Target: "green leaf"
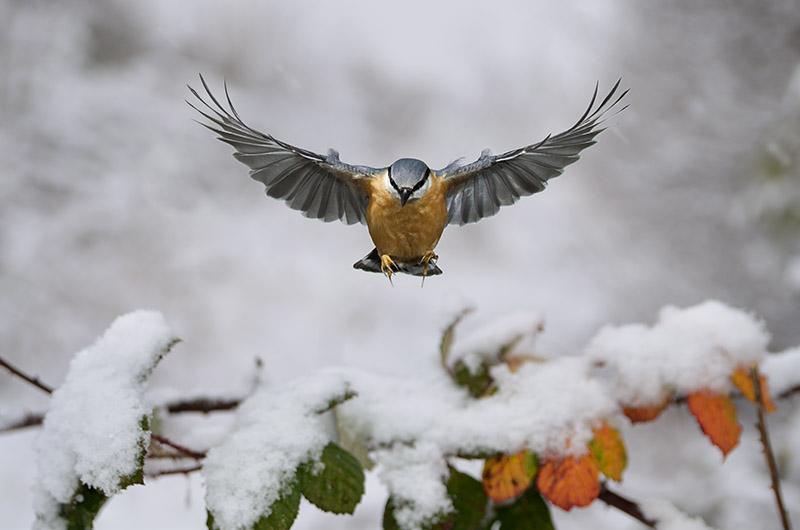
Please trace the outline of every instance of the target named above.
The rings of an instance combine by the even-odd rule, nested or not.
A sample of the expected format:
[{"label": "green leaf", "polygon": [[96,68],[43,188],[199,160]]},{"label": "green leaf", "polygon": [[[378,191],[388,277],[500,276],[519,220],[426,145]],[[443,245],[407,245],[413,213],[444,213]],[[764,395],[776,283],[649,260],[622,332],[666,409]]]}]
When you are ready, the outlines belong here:
[{"label": "green leaf", "polygon": [[509,505],[496,507],[496,520],[501,523],[500,530],[555,530],[550,514],[549,507],[535,487],[530,487],[522,496],[513,503]]},{"label": "green leaf", "polygon": [[456,362],[453,371],[453,377],[456,383],[461,386],[466,387],[470,394],[474,397],[479,397],[485,394],[492,382],[487,366],[482,362],[474,374],[461,360]]},{"label": "green leaf", "polygon": [[62,518],[67,520],[67,530],[81,530],[93,528],[93,521],[102,507],[109,498],[99,490],[86,485],[82,484],[73,497],[70,503],[61,505],[59,514]]},{"label": "green leaf", "polygon": [[[322,510],[339,514],[347,513],[352,514],[363,496],[365,476],[362,467],[356,458],[336,444],[331,442],[323,450],[319,462],[309,462],[300,467],[299,474],[302,494],[309,501]],[[315,474],[316,469],[319,464],[325,467]]]},{"label": "green leaf", "polygon": [[298,478],[294,478],[285,488],[278,500],[272,503],[270,515],[262,518],[254,525],[253,530],[288,530],[292,525],[298,514],[301,496],[300,487]]},{"label": "green leaf", "polygon": [[469,475],[450,467],[450,474],[447,484],[447,490],[454,508],[453,512],[434,528],[438,530],[471,530],[477,528],[486,515],[487,504],[488,500],[481,482]]},{"label": "green leaf", "polygon": [[390,496],[387,500],[384,510],[384,514],[383,518],[382,525],[383,530],[400,530],[400,527],[395,518],[394,513],[397,506],[393,496]]},{"label": "green leaf", "polygon": [[[271,511],[269,515],[261,518],[253,525],[252,530],[289,530],[296,519],[299,509],[301,497],[298,475],[290,483],[285,486],[280,496],[270,507]],[[207,511],[207,518],[206,525],[209,530],[219,530],[210,511]]]}]

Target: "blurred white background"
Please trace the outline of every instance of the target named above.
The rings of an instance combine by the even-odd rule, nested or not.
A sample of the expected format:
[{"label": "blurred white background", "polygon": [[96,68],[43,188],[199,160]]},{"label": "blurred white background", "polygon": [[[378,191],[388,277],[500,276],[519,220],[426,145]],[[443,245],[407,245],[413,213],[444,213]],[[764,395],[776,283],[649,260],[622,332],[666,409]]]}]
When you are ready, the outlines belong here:
[{"label": "blurred white background", "polygon": [[[117,315],[138,308],[160,309],[183,340],[157,369],[150,386],[195,394],[240,394],[250,389],[259,357],[265,381],[280,381],[330,365],[349,365],[410,376],[433,365],[441,327],[464,304],[477,307],[476,321],[519,310],[540,311],[548,323],[538,347],[542,355],[577,354],[602,323],[652,322],[662,304],[690,305],[711,297],[758,313],[773,333],[775,350],[800,343],[800,194],[798,160],[800,132],[800,4],[793,0],[679,1],[654,5],[628,0],[593,2],[364,2],[178,1],[2,0],[0,12],[0,355],[56,386],[63,379],[70,357],[93,341]],[[529,144],[571,126],[582,113],[598,80],[602,92],[622,76],[631,108],[612,119],[596,145],[544,191],[476,225],[448,228],[437,250],[444,273],[420,286],[418,278],[398,277],[392,288],[382,276],[353,270],[351,265],[373,248],[365,227],[311,221],[268,197],[224,144],[194,122],[185,84],[199,85],[199,71],[220,94],[224,77],[241,115],[251,126],[320,153],[334,146],[346,162],[384,167],[400,156],[419,157],[436,169],[461,156],[474,159],[485,146],[498,151]],[[96,528],[198,528],[204,520],[200,479],[173,477],[131,490],[105,507]],[[29,528],[33,429],[0,436],[0,511],[4,528]],[[296,528],[377,528],[384,500],[377,480],[370,476],[369,495],[354,519],[319,515],[305,507]],[[688,493],[662,487],[631,468],[631,497],[666,497],[722,526],[738,521],[708,504],[694,505]],[[46,396],[3,372],[0,376],[0,418],[46,408]],[[558,517],[562,527],[624,528],[625,518],[599,507]]]}]

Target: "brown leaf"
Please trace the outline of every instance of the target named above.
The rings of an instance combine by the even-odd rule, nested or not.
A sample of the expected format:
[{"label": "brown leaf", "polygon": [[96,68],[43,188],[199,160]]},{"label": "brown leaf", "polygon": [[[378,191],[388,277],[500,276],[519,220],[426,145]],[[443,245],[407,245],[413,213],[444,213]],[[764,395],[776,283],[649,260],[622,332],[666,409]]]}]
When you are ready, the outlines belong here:
[{"label": "brown leaf", "polygon": [[738,444],[742,428],[738,423],[736,409],[729,396],[712,392],[707,390],[701,390],[688,395],[687,402],[689,409],[696,419],[702,430],[717,447],[726,455]]},{"label": "brown leaf", "polygon": [[483,487],[487,495],[496,504],[501,504],[519,497],[529,486],[536,473],[538,465],[536,456],[527,450],[523,450],[513,455],[503,455],[487,459],[485,463],[482,478]]},{"label": "brown leaf", "polygon": [[543,461],[537,480],[538,489],[551,503],[565,510],[569,510],[573,507],[583,507],[588,505],[599,495],[600,487],[598,477],[599,467],[597,461],[590,453],[579,457],[570,456],[562,458],[548,459]]}]

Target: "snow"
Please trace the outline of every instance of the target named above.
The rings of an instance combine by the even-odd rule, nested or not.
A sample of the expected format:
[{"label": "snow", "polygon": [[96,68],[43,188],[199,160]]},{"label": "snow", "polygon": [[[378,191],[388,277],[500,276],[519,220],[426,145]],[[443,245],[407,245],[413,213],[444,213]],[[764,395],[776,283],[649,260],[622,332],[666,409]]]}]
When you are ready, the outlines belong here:
[{"label": "snow", "polygon": [[736,368],[760,361],[764,358],[770,337],[762,321],[750,313],[730,307],[718,301],[710,300],[682,310],[668,305],[660,311],[657,322],[651,326],[636,324],[603,327],[586,347],[585,354],[599,366],[612,370],[614,394],[621,404],[633,406],[658,405],[674,392],[684,395],[703,389],[727,393],[731,388],[730,377]]},{"label": "snow", "polygon": [[235,424],[231,433],[223,443],[209,451],[203,465],[202,473],[206,483],[206,502],[217,526],[225,530],[250,528],[262,517],[269,516],[273,504],[294,478],[297,467],[304,462],[317,459],[334,434],[331,413],[321,414],[333,400],[341,400],[351,388],[344,377],[324,372],[319,374],[290,382],[280,388],[264,387],[243,402],[237,410]]},{"label": "snow", "polygon": [[787,391],[800,384],[800,347],[795,347],[781,352],[769,354],[764,360],[760,367],[762,374],[766,375],[768,379],[768,387],[771,394],[775,396]]},{"label": "snow", "polygon": [[657,520],[657,530],[714,530],[708,526],[699,518],[694,518],[690,517],[679,510],[675,506],[668,502],[660,500],[650,500],[641,502],[640,506],[645,516],[651,519]]},{"label": "snow", "polygon": [[121,490],[121,483],[139,470],[141,456],[149,444],[150,434],[141,428],[142,419],[149,419],[152,410],[142,401],[149,373],[176,340],[160,312],[138,311],[118,317],[92,346],[78,353],[72,361],[65,382],[53,392],[41,432],[35,442],[37,477],[35,488],[35,506],[41,528],[59,527],[58,505],[70,503],[81,483],[100,490],[109,497]]}]

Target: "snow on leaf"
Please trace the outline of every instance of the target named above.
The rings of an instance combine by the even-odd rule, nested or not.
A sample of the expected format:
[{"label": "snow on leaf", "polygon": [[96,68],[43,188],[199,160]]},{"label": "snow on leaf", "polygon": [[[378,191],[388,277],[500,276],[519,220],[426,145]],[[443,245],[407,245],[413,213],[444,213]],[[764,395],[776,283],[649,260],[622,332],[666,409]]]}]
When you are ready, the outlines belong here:
[{"label": "snow on leaf", "polygon": [[[731,376],[731,380],[735,386],[739,389],[746,398],[752,402],[756,402],[756,394],[751,375],[749,369],[744,366],[739,366]],[[777,408],[770,395],[766,376],[762,374],[759,375],[762,399],[764,402],[765,409],[768,413],[775,412]]]},{"label": "snow on leaf", "polygon": [[559,457],[544,459],[540,468],[537,480],[537,486],[540,492],[553,504],[565,510],[569,510],[574,507],[582,507],[587,506],[600,494],[600,487],[598,475],[599,465],[590,453],[579,457],[573,456]]},{"label": "snow on leaf", "polygon": [[634,423],[647,422],[655,419],[667,408],[670,403],[672,398],[672,394],[670,394],[660,403],[655,405],[643,406],[623,406],[623,413]]},{"label": "snow on leaf", "polygon": [[503,316],[479,327],[450,348],[447,361],[450,366],[454,366],[460,362],[471,372],[476,373],[483,366],[495,365],[504,359],[523,339],[532,342],[544,327],[543,318],[538,314],[521,312]]},{"label": "snow on leaf", "polygon": [[535,455],[526,450],[510,455],[502,455],[490,458],[485,461],[482,477],[483,488],[490,499],[496,504],[506,503],[520,496],[529,486],[537,471],[538,463]]},{"label": "snow on leaf", "polygon": [[627,456],[625,446],[619,431],[610,427],[605,421],[600,427],[594,430],[594,437],[589,443],[589,448],[599,466],[599,470],[607,477],[620,482],[622,473],[627,465]]},{"label": "snow on leaf", "polygon": [[237,408],[233,431],[220,445],[208,451],[202,470],[206,484],[206,503],[215,525],[222,530],[245,528],[251,528],[259,521],[269,520],[276,502],[296,479],[296,469],[305,462],[319,459],[334,430],[331,413],[319,414],[332,402],[342,399],[352,392],[344,374],[321,372],[313,376],[305,377],[275,388],[263,386]]},{"label": "snow on leaf", "polygon": [[[323,450],[319,462],[312,462],[307,463],[301,467],[301,492],[307,500],[322,510],[339,514],[345,513],[352,514],[364,494],[364,471],[356,458],[336,444],[331,441]],[[315,469],[317,463],[324,467],[320,470]]]},{"label": "snow on leaf", "polygon": [[674,391],[687,395],[703,388],[719,392],[727,392],[730,386],[730,375],[738,366],[760,361],[765,355],[770,336],[761,320],[746,312],[732,308],[717,301],[707,301],[701,304],[684,309],[665,307],[659,312],[658,321],[652,326],[633,324],[622,326],[606,326],[597,333],[586,348],[586,355],[612,379],[609,384],[619,402],[629,407],[649,407],[659,405]]},{"label": "snow on leaf", "polygon": [[71,363],[64,383],[53,392],[42,430],[35,442],[37,472],[34,499],[38,527],[46,528],[59,527],[64,523],[60,512],[72,510],[82,488],[87,487],[106,496],[113,495],[128,485],[141,482],[143,458],[150,439],[148,424],[152,409],[145,402],[143,396],[148,376],[161,358],[177,340],[169,329],[161,313],[149,311],[136,311],[117,318],[92,346],[78,353]]},{"label": "snow on leaf", "polygon": [[742,428],[737,421],[736,409],[728,395],[720,394],[705,390],[701,390],[687,396],[687,402],[689,409],[696,419],[702,430],[717,447],[721,450],[724,456],[738,444]]},{"label": "snow on leaf", "polygon": [[[449,477],[446,483],[446,490],[454,509],[448,513],[442,514],[426,523],[421,523],[415,528],[421,528],[433,530],[473,530],[479,527],[486,514],[488,500],[479,481],[467,474],[459,471],[449,466]],[[384,508],[383,530],[399,530],[406,527],[401,526],[398,522],[395,515],[399,507],[403,506],[403,501],[399,502],[391,495]]]}]

